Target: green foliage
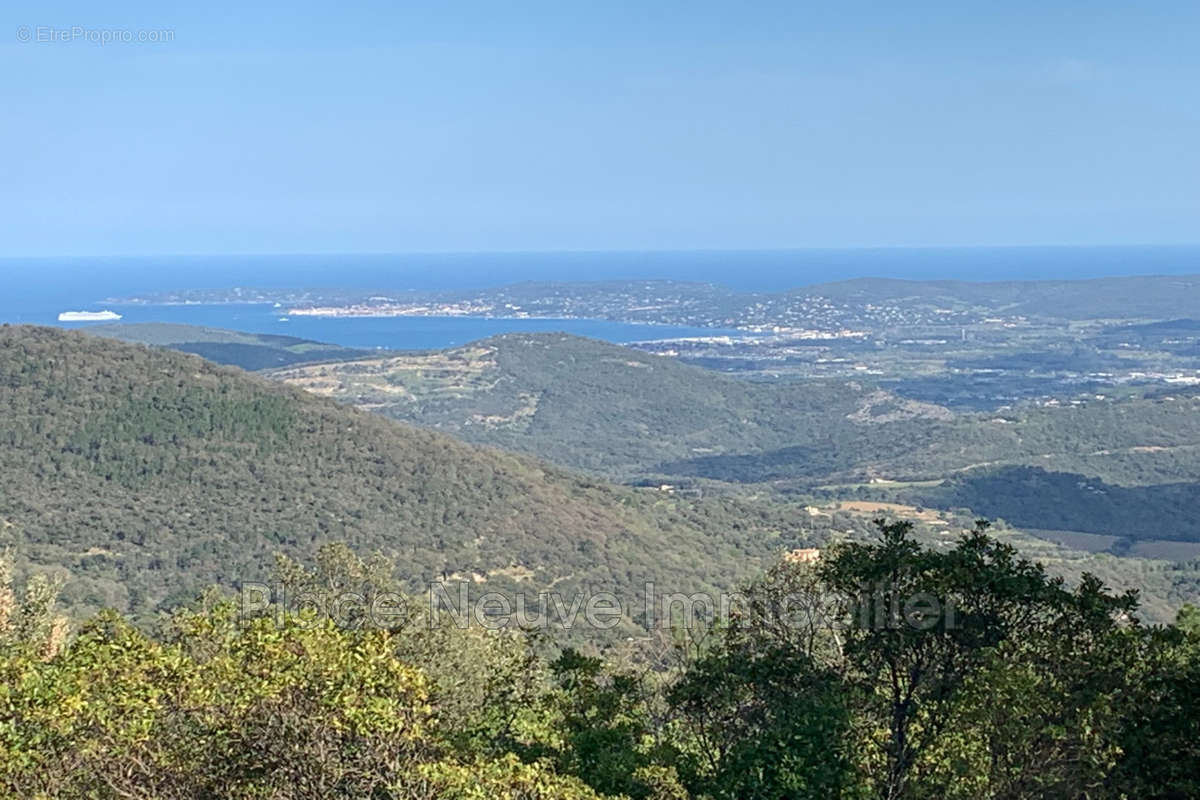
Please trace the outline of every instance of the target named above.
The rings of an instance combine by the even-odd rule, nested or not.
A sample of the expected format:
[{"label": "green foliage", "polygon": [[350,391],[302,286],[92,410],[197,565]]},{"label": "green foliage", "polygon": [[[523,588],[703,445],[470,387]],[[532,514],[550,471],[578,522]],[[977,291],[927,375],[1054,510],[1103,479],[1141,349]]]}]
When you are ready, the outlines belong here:
[{"label": "green foliage", "polygon": [[[991,760],[970,766],[964,774],[978,774],[1004,760],[999,750],[1020,753],[1019,763],[1030,771],[1040,764],[1038,791],[1068,789],[1067,794],[1091,791],[1116,747],[1102,735],[1062,738],[1060,725],[1077,734],[1076,715],[1104,714],[1104,695],[1079,699],[1073,691],[1084,688],[1103,694],[1103,681],[1084,682],[1071,675],[1077,664],[1110,666],[1109,653],[1099,653],[1117,633],[1117,620],[1131,615],[1136,605],[1136,593],[1112,597],[1089,575],[1073,593],[1064,588],[1061,579],[1049,579],[1042,567],[1019,557],[1014,548],[987,536],[984,522],[949,551],[921,549],[910,536],[911,524],[879,521],[880,539],[877,545],[846,544],[821,569],[832,590],[849,601],[850,619],[843,648],[853,680],[858,684],[863,708],[876,721],[877,783],[882,797],[925,796],[942,766],[937,759],[947,735],[957,740],[967,736],[960,717],[975,684],[983,713],[1003,712],[1012,706],[993,703],[1005,682],[991,680],[989,671],[1000,664],[1003,679],[1016,679],[1016,687],[1032,685],[1036,699],[1050,701],[1052,707],[1021,704],[1026,714],[1008,730],[996,720],[978,724]],[[1066,748],[1073,767],[1061,778],[1028,753],[1045,747],[1048,759]],[[957,762],[966,760],[972,749],[957,742],[951,749]],[[1003,787],[1012,776],[989,775],[988,787]],[[1089,777],[1079,765],[1090,762],[1098,772]]]},{"label": "green foliage", "polygon": [[640,800],[651,796],[653,788],[644,781],[640,771],[653,765],[650,712],[640,676],[630,672],[606,670],[603,659],[587,656],[568,648],[549,666],[557,689],[543,701],[548,711],[554,715],[561,743],[554,754],[554,759],[562,771],[577,775],[596,790],[606,794],[622,794]]},{"label": "green foliage", "polygon": [[[962,509],[1026,527],[1107,533],[1130,538],[1200,541],[1200,531],[1188,511],[1200,497],[1200,486],[1180,478],[1197,474],[1200,431],[1197,397],[1179,391],[1171,399],[1134,397],[1051,407],[1023,406],[985,414],[951,414],[941,407],[912,402],[858,381],[751,382],[607,343],[559,334],[513,335],[495,337],[455,349],[276,371],[272,377],[327,393],[393,418],[628,482],[710,488],[713,481],[767,488],[812,493],[815,486],[860,484],[870,496],[943,509]],[[888,490],[870,483],[877,476],[900,481],[943,482],[937,486],[901,486]],[[839,498],[855,489],[832,491]]]},{"label": "green foliage", "polygon": [[[38,329],[0,330],[0,396],[12,424],[0,432],[0,467],[9,484],[0,500],[0,530],[17,545],[0,563],[0,795],[37,798],[294,798],[634,800],[837,797],[866,798],[1192,797],[1200,793],[1194,770],[1200,733],[1200,647],[1196,610],[1182,609],[1176,626],[1149,629],[1138,620],[1136,593],[1113,593],[1089,574],[1068,585],[980,526],[956,541],[921,547],[908,524],[879,521],[877,541],[839,540],[813,565],[783,561],[747,587],[731,618],[693,638],[672,666],[649,653],[621,661],[613,651],[563,649],[516,631],[460,628],[448,614],[421,619],[423,581],[444,577],[517,594],[553,585],[560,592],[618,589],[628,598],[646,578],[673,592],[726,587],[755,572],[771,552],[812,538],[779,507],[721,498],[698,501],[573,478],[522,458],[471,448],[183,356]],[[187,606],[201,584],[262,579],[276,553],[274,586],[325,606],[346,592],[397,596],[387,625],[370,624],[360,608],[333,620],[278,603],[242,618],[217,592]],[[91,617],[71,642],[54,603],[63,573],[63,597],[76,611],[112,604],[144,618],[105,611]],[[163,626],[145,626],[145,611],[180,606]],[[616,637],[638,630],[630,618]]]},{"label": "green foliage", "polygon": [[429,784],[429,793],[422,797],[440,800],[602,800],[602,796],[597,794],[578,778],[556,774],[546,764],[521,762],[515,755],[509,754],[499,759],[472,763],[440,762],[422,766],[420,774]]},{"label": "green foliage", "polygon": [[915,778],[926,792],[940,791],[946,797],[979,797],[1105,796],[1114,769],[1130,760],[1122,745],[1132,701],[1144,691],[1137,656],[1146,636],[1127,615],[1131,608],[1128,598],[1108,595],[1097,581],[1086,580],[1072,592],[1063,593],[989,652],[986,662],[964,680],[955,696],[952,717],[954,728],[930,749],[927,764]]},{"label": "green foliage", "polygon": [[1041,798],[1046,797],[1183,797],[1195,795],[1196,692],[1200,690],[1195,637],[1181,629],[1144,629],[1135,618],[1136,594],[1111,594],[1091,575],[1071,589],[987,534],[982,524],[951,548],[924,549],[911,539],[909,524],[880,522],[877,543],[842,545],[827,552],[817,568],[785,563],[747,591],[747,600],[715,643],[693,658],[671,692],[690,737],[680,737],[683,765],[710,765],[707,772],[693,768],[684,772],[697,795],[717,797]]},{"label": "green foliage", "polygon": [[59,587],[58,582],[41,573],[30,577],[20,598],[13,585],[12,562],[8,553],[0,553],[0,653],[23,653],[44,658],[51,658],[61,651],[67,641],[68,625],[66,617],[56,614]]},{"label": "green foliage", "polygon": [[715,642],[700,648],[668,695],[677,717],[681,769],[687,784],[702,795],[733,800],[750,796],[775,800],[852,796],[858,780],[854,763],[851,712],[831,626],[830,609],[810,569],[784,562],[749,587],[725,629],[719,631]]},{"label": "green foliage", "polygon": [[264,618],[239,628],[231,607],[226,606],[177,618],[175,635],[166,642],[153,641],[112,614],[101,615],[87,625],[64,655],[46,662],[18,659],[4,663],[12,686],[0,725],[4,737],[0,782],[14,796],[97,797],[114,796],[196,797],[217,793],[225,797],[362,797],[394,779],[394,774],[426,747],[431,716],[424,675],[394,658],[388,635],[380,632],[350,636],[325,623],[293,618],[280,628]]},{"label": "green foliage", "polygon": [[[482,759],[507,752],[509,748],[522,748],[549,735],[536,703],[549,670],[535,651],[536,642],[521,630],[490,630],[477,625],[460,626],[445,612],[430,615],[428,598],[403,595],[392,562],[379,552],[363,560],[341,542],[319,547],[311,568],[284,556],[277,557],[274,579],[283,599],[304,596],[306,606],[327,610],[341,609],[335,621],[346,629],[382,629],[389,632],[396,657],[426,674],[431,702],[437,707],[443,736],[452,742],[453,751]],[[279,619],[293,610],[277,602],[257,613],[265,619]],[[361,603],[337,603],[348,594],[363,598]],[[378,601],[388,599],[386,606]]]},{"label": "green foliage", "polygon": [[1182,606],[1178,611],[1175,623],[1176,627],[1185,633],[1193,636],[1200,635],[1200,609],[1189,603]]},{"label": "green foliage", "polygon": [[[403,586],[415,594],[435,580],[467,580],[473,592],[534,593],[552,584],[564,594],[604,587],[632,599],[647,579],[688,591],[725,589],[748,577],[777,550],[777,532],[793,525],[787,511],[732,500],[665,497],[578,478],[524,458],[467,446],[444,436],[410,428],[189,356],[58,330],[15,326],[0,329],[0,403],[7,423],[0,432],[0,536],[12,543],[17,576],[52,567],[64,575],[63,604],[80,617],[111,606],[145,620],[192,598],[212,584],[228,587],[265,579],[275,552],[302,559],[324,543],[343,540],[361,552],[382,551],[398,565]],[[637,627],[628,619],[612,635],[630,635]]]},{"label": "green foliage", "polygon": [[1110,484],[1098,478],[1074,473],[1054,472],[1036,467],[1008,467],[971,472],[933,488],[908,492],[908,498],[935,507],[964,508],[1020,526],[1117,535],[1132,539],[1152,539],[1200,542],[1200,525],[1189,512],[1200,500],[1200,484],[1174,481],[1160,485],[1124,486]]},{"label": "green foliage", "polygon": [[230,605],[176,615],[170,636],[160,642],[147,637],[111,613],[93,619],[65,653],[48,661],[15,654],[0,661],[5,680],[0,709],[0,788],[5,796],[72,798],[384,798],[415,800],[510,797],[525,800],[585,800],[599,797],[580,780],[558,775],[547,765],[522,763],[509,753],[493,759],[452,748],[453,735],[424,673],[398,657],[394,635],[381,631],[346,631],[316,618],[289,616],[280,624],[266,616],[239,623]]},{"label": "green foliage", "polygon": [[1150,631],[1139,643],[1140,651],[1126,677],[1118,709],[1124,721],[1118,741],[1121,756],[1108,778],[1109,785],[1125,788],[1130,797],[1186,798],[1200,796],[1200,772],[1195,768],[1200,761],[1200,663],[1200,635],[1186,616],[1180,628]]},{"label": "green foliage", "polygon": [[[241,618],[232,605],[207,599],[175,614],[160,636],[148,636],[112,611],[95,616],[63,649],[8,647],[0,651],[0,794],[34,798],[378,798],[382,800],[617,800],[729,800],[745,798],[1092,798],[1195,797],[1200,718],[1200,642],[1185,609],[1179,627],[1145,628],[1135,619],[1135,596],[1112,594],[1090,576],[1071,589],[978,528],[953,546],[929,550],[915,544],[905,523],[880,523],[879,542],[835,547],[817,565],[783,561],[745,589],[726,623],[689,639],[675,668],[633,666],[569,649],[550,659],[513,634],[402,622],[387,629],[273,608]],[[383,557],[359,558],[343,546],[329,546],[308,566],[281,559],[279,580],[333,591],[364,584],[388,591],[391,569]]]}]

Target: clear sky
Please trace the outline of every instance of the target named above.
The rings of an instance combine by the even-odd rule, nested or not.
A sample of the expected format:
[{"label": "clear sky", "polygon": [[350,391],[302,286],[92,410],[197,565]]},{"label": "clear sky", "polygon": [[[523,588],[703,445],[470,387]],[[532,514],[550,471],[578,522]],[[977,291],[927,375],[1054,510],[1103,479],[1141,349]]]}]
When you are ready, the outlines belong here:
[{"label": "clear sky", "polygon": [[[108,2],[4,3],[0,47],[0,255],[354,252],[445,250],[751,248],[917,245],[1181,243],[1200,241],[1200,10],[1196,1],[946,2],[547,2],[304,3]],[[83,38],[107,31],[172,32],[168,43],[43,41],[75,25]]]}]

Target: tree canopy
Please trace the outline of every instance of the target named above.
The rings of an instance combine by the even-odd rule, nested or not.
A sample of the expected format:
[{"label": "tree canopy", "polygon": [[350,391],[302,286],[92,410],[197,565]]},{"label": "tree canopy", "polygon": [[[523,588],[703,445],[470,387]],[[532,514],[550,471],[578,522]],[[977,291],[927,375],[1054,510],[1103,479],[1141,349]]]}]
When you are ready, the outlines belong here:
[{"label": "tree canopy", "polygon": [[[836,545],[814,562],[782,561],[745,587],[726,618],[676,633],[672,645],[585,651],[561,648],[518,630],[492,630],[397,614],[388,625],[273,607],[246,610],[213,596],[202,597],[150,634],[110,611],[97,614],[69,637],[54,625],[54,585],[32,581],[22,603],[6,577],[0,590],[0,788],[6,796],[81,798],[512,798],[516,800],[739,800],[743,798],[908,798],[1191,797],[1200,792],[1200,632],[1195,608],[1184,608],[1175,626],[1145,626],[1138,620],[1136,593],[1112,593],[1091,575],[1069,587],[978,526],[949,547],[925,548],[913,541],[908,523],[879,520],[877,541]],[[332,592],[348,586],[394,587],[394,568],[383,557],[360,558],[344,546],[328,546],[311,566],[283,558],[275,578],[288,585]]]}]

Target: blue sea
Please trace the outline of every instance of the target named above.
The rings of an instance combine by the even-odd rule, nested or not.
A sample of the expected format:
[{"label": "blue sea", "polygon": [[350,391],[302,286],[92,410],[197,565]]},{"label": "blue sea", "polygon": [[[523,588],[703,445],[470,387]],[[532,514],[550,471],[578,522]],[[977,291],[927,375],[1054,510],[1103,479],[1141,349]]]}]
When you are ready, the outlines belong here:
[{"label": "blue sea", "polygon": [[1120,247],[903,248],[773,251],[502,253],[440,254],[38,258],[0,260],[0,322],[54,324],[59,311],[110,307],[124,315],[124,322],[173,322],[297,336],[350,346],[419,349],[456,345],[502,332],[559,330],[619,342],[715,333],[710,329],[636,325],[587,320],[524,320],[444,318],[327,319],[294,318],[282,323],[277,308],[251,305],[183,306],[114,306],[100,302],[107,298],[189,288],[261,287],[266,288],[358,288],[379,290],[481,288],[535,280],[667,279],[709,282],[744,291],[773,291],[859,277],[980,280],[1072,279],[1123,275],[1200,274],[1200,246]]},{"label": "blue sea", "polygon": [[[253,332],[286,335],[357,348],[405,350],[436,349],[455,346],[502,333],[525,332],[565,332],[621,344],[652,339],[704,336],[738,332],[684,326],[636,324],[584,319],[521,319],[458,317],[397,317],[361,318],[285,317],[270,304],[166,306],[142,305],[131,306],[108,304],[107,308],[123,315],[122,323],[155,322],[172,322]],[[97,323],[60,323],[54,320],[56,314],[37,321],[68,328],[83,328]]]}]

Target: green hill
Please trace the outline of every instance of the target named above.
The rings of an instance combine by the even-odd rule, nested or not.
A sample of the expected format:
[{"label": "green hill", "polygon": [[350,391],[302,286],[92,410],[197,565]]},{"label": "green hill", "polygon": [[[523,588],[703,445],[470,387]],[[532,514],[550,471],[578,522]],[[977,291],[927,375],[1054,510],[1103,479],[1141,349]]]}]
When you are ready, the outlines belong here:
[{"label": "green hill", "polygon": [[967,508],[990,518],[1002,518],[1015,525],[1074,531],[1134,539],[1156,539],[1186,542],[1200,542],[1200,522],[1191,511],[1200,503],[1200,484],[1179,482],[1140,486],[1113,485],[1075,473],[1052,472],[1036,467],[1019,466],[971,471],[935,487],[911,490],[908,494],[913,500],[933,506]]},{"label": "green hill", "polygon": [[[875,433],[877,423],[904,429],[951,417],[946,409],[903,399],[853,381],[813,381],[800,384],[757,384],[613,344],[562,334],[506,334],[452,349],[270,371],[269,377],[415,424],[450,432],[463,439],[533,454],[564,465],[627,480],[676,472],[659,465],[720,454],[771,450],[784,443],[822,446],[832,438],[853,438],[865,423]],[[823,463],[821,475],[838,469],[834,463]],[[826,448],[831,456],[845,460],[849,455]]]},{"label": "green hill", "polygon": [[552,585],[561,592],[603,588],[632,596],[646,579],[680,591],[727,587],[751,573],[795,534],[785,508],[721,499],[699,501],[583,479],[523,457],[470,446],[436,433],[415,429],[188,355],[53,328],[0,327],[0,533],[23,567],[52,566],[67,579],[64,598],[77,611],[108,605],[142,614],[191,597],[204,585],[264,579],[276,551],[306,556],[321,542],[343,540],[361,553],[381,549],[396,558],[411,589],[441,577],[467,578],[475,588],[525,593]]},{"label": "green hill", "polygon": [[1117,484],[1143,485],[1200,478],[1200,397],[1186,390],[1149,397],[1081,400],[986,413],[952,413],[939,406],[907,400],[862,381],[816,380],[754,383],[613,344],[561,334],[509,334],[446,350],[294,367],[266,372],[268,377],[411,423],[448,432],[469,441],[499,446],[627,481],[655,475],[666,480],[691,478],[738,483],[786,483],[793,487],[886,480],[937,480],[982,466],[1027,465],[1098,476]]},{"label": "green hill", "polygon": [[356,349],[289,336],[250,333],[199,326],[169,323],[113,323],[83,328],[86,333],[124,341],[164,347],[201,356],[217,363],[237,366],[247,370],[258,370],[328,360],[347,360],[371,355],[371,351]]},{"label": "green hill", "polygon": [[[968,489],[978,483],[994,488],[1017,468],[1049,469],[1079,483],[1098,480],[1120,488],[1177,484],[1168,490],[1110,493],[1127,506],[1137,497],[1158,498],[1151,531],[1133,524],[1149,517],[1132,506],[1106,527],[1098,525],[1085,493],[1055,493],[1063,501],[1051,515],[1057,520],[1083,520],[1075,530],[1111,533],[1138,538],[1200,540],[1183,520],[1200,478],[1200,395],[1185,390],[1145,397],[1086,399],[986,413],[953,414],[938,406],[909,401],[860,381],[750,382],[611,344],[560,334],[511,334],[448,350],[270,370],[269,377],[405,421],[448,432],[463,439],[529,453],[567,466],[630,482],[749,484],[802,494],[830,484],[854,496],[882,490],[891,483],[958,481],[954,488],[904,495],[934,507],[974,509],[978,513],[1015,518],[1010,509]],[[989,470],[1002,470],[990,482],[962,481]]]},{"label": "green hill", "polygon": [[[55,329],[4,326],[0,331],[0,547],[12,548],[20,570],[49,570],[65,579],[64,602],[78,614],[108,605],[142,616],[193,598],[204,586],[265,579],[277,551],[305,558],[322,542],[345,541],[362,554],[378,549],[394,557],[410,591],[444,578],[464,580],[476,596],[487,591],[530,595],[550,587],[568,599],[580,591],[614,591],[634,608],[647,580],[666,593],[725,589],[756,572],[783,549],[867,535],[873,510],[818,512],[782,501],[777,495],[696,497],[653,489],[633,489],[584,478],[521,456],[461,443],[438,433],[416,429],[192,356]],[[1078,554],[1024,538],[1025,545],[1065,575],[1098,570],[1114,583],[1141,586],[1157,618],[1167,619],[1180,602],[1196,597],[1196,566]],[[926,528],[929,541],[940,541],[967,517],[951,516]],[[675,378],[686,382],[708,373],[683,368]],[[632,633],[635,619],[620,628]]]}]

